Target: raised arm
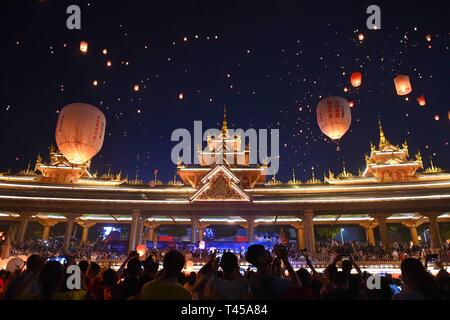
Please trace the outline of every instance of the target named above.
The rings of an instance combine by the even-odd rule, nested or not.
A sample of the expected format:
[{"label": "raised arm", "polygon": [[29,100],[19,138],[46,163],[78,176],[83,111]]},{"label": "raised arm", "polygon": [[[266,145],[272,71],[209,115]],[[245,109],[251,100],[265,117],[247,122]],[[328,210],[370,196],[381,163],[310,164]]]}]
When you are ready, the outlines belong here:
[{"label": "raised arm", "polygon": [[314,277],[317,277],[319,275],[309,258],[308,254],[305,251],[305,254],[304,254],[306,262],[308,266],[311,270],[312,273]]},{"label": "raised arm", "polygon": [[292,281],[296,287],[301,287],[302,285],[300,280],[297,274],[290,263],[288,257],[288,252],[287,250],[284,246],[278,245],[274,247],[274,251],[277,257],[282,261],[286,268]]},{"label": "raised arm", "polygon": [[353,266],[356,270],[358,274],[361,278],[362,280],[363,275],[361,270],[360,268],[354,260],[352,255],[349,255],[349,258]]}]

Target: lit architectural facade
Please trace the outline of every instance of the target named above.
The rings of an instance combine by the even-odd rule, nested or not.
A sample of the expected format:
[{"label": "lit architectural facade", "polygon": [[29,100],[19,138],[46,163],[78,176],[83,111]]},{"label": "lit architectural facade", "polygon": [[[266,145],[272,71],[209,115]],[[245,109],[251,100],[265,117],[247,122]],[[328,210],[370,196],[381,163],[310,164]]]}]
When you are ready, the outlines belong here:
[{"label": "lit architectural facade", "polygon": [[[355,177],[345,169],[337,176],[330,172],[323,182],[314,177],[305,184],[294,177],[287,183],[282,183],[274,178],[266,182],[263,165],[250,165],[248,147],[241,151],[241,137],[229,135],[225,116],[220,136],[208,138],[208,151],[199,151],[200,166],[178,165],[178,172],[181,182],[176,179],[165,185],[155,180],[147,185],[136,179],[132,181],[110,173],[102,177],[89,173],[89,164],[74,166],[69,163],[55,150],[51,150],[49,166],[45,164],[38,158],[35,171],[29,168],[19,174],[2,173],[0,179],[0,219],[19,222],[14,235],[9,236],[19,243],[24,241],[27,226],[30,221],[37,221],[44,225],[43,239],[48,238],[50,228],[57,223],[66,223],[65,248],[69,247],[69,240],[75,224],[79,224],[83,229],[82,243],[86,241],[89,228],[96,223],[130,223],[129,250],[133,249],[145,239],[157,241],[155,229],[166,224],[189,225],[193,228],[192,241],[196,243],[202,239],[204,229],[211,225],[232,224],[246,228],[249,242],[254,241],[254,228],[263,225],[281,225],[294,227],[297,231],[298,246],[315,253],[314,224],[360,225],[365,228],[368,243],[375,244],[374,228],[378,229],[382,245],[389,246],[389,240],[386,223],[401,223],[410,228],[412,242],[418,244],[417,226],[429,222],[432,248],[438,251],[441,245],[438,222],[450,222],[450,175],[433,165],[424,171],[421,156],[417,154],[415,160],[410,160],[407,143],[400,147],[390,144],[385,136],[380,123],[380,140],[378,149],[372,146],[370,156],[366,156],[366,170]],[[235,160],[230,164],[229,157]]]}]

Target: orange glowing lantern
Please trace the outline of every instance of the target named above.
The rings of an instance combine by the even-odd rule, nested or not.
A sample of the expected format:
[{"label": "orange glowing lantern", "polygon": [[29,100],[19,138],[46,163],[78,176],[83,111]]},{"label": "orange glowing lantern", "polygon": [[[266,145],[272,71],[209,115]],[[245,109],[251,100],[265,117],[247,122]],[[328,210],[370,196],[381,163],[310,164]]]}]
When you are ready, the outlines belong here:
[{"label": "orange glowing lantern", "polygon": [[145,244],[140,244],[136,246],[136,250],[140,258],[145,257],[146,252],[146,248],[147,249]]},{"label": "orange glowing lantern", "polygon": [[361,85],[362,81],[362,73],[360,72],[354,72],[351,74],[350,81],[353,87],[359,87]]},{"label": "orange glowing lantern", "polygon": [[110,67],[111,67],[112,63],[109,59],[107,62],[107,66]]},{"label": "orange glowing lantern", "polygon": [[353,108],[354,104],[354,102],[352,101],[348,101],[349,107],[352,108]]},{"label": "orange glowing lantern", "polygon": [[448,118],[450,121],[450,109],[448,112]]},{"label": "orange glowing lantern", "polygon": [[425,37],[428,42],[429,42],[433,39],[432,38],[430,34],[427,34]]},{"label": "orange glowing lantern", "polygon": [[317,122],[322,132],[327,136],[333,140],[339,139],[347,132],[350,127],[351,121],[351,113],[349,104],[347,100],[341,97],[332,96],[334,97],[328,97],[323,99],[318,103],[316,111],[317,115]]},{"label": "orange glowing lantern", "polygon": [[87,53],[88,49],[88,42],[84,41],[81,41],[80,44],[80,51],[83,53]]},{"label": "orange glowing lantern", "polygon": [[107,49],[103,49],[102,52],[105,56],[106,55],[108,54],[108,50]]},{"label": "orange glowing lantern", "polygon": [[98,108],[88,104],[80,103],[73,103],[66,106],[60,111],[55,132],[57,146],[68,161],[74,164],[82,164],[88,161],[99,152],[103,144],[106,124],[105,115]]},{"label": "orange glowing lantern", "polygon": [[439,114],[436,114],[434,117],[435,120],[438,121],[440,120],[440,118]]},{"label": "orange glowing lantern", "polygon": [[412,90],[412,87],[410,81],[409,76],[405,75],[398,75],[398,76],[394,78],[394,82],[397,94],[401,96],[409,94]]},{"label": "orange glowing lantern", "polygon": [[135,84],[133,88],[133,89],[135,92],[139,91],[140,88],[138,84]]},{"label": "orange glowing lantern", "polygon": [[363,33],[359,33],[358,35],[358,39],[359,41],[363,41],[364,39],[365,38]]},{"label": "orange glowing lantern", "polygon": [[423,106],[422,107],[426,105],[426,100],[424,95],[422,95],[418,98],[417,99],[419,106]]}]

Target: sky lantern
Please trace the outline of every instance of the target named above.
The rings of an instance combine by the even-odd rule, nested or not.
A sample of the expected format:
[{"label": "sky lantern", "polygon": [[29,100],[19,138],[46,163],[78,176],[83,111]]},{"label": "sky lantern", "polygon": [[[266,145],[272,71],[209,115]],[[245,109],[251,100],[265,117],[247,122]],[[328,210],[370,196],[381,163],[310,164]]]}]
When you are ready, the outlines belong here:
[{"label": "sky lantern", "polygon": [[431,42],[432,38],[430,34],[427,34],[425,37],[428,42]]},{"label": "sky lantern", "polygon": [[136,246],[136,250],[140,258],[141,258],[145,257],[146,252],[146,248],[147,249],[145,244],[140,244]]},{"label": "sky lantern", "polygon": [[358,35],[358,39],[359,41],[363,41],[365,37],[363,33],[359,33]]},{"label": "sky lantern", "polygon": [[354,72],[351,74],[350,81],[353,87],[359,87],[361,85],[362,81],[362,73],[360,72]]},{"label": "sky lantern", "polygon": [[440,118],[439,114],[436,114],[434,117],[435,120],[438,121],[440,120]]},{"label": "sky lantern", "polygon": [[107,55],[108,54],[108,50],[106,48],[102,50],[103,55]]},{"label": "sky lantern", "polygon": [[450,121],[450,109],[448,112],[448,118]]},{"label": "sky lantern", "polygon": [[349,104],[347,100],[341,97],[333,96],[322,99],[318,104],[316,109],[317,117],[317,122],[322,132],[327,136],[333,140],[339,139],[347,132],[350,127],[351,121],[351,113]]},{"label": "sky lantern", "polygon": [[353,108],[354,104],[354,102],[352,101],[348,101],[349,107],[352,108]]},{"label": "sky lantern", "polygon": [[94,80],[93,83],[94,86],[97,86],[98,85],[98,81],[96,80]]},{"label": "sky lantern", "polygon": [[140,88],[138,84],[135,84],[133,88],[133,89],[135,92],[139,91]]},{"label": "sky lantern", "polygon": [[80,44],[80,51],[83,53],[87,53],[88,49],[88,42],[84,41],[81,41]]},{"label": "sky lantern", "polygon": [[178,98],[180,99],[178,100],[183,100],[184,98],[184,94],[183,93],[179,93]]},{"label": "sky lantern", "polygon": [[426,100],[424,95],[422,95],[418,98],[417,99],[419,106],[423,106],[422,107],[426,105]]},{"label": "sky lantern", "polygon": [[394,82],[397,94],[401,96],[409,94],[412,90],[412,87],[410,81],[409,76],[405,75],[398,75],[398,76],[394,78]]},{"label": "sky lantern", "polygon": [[108,60],[107,62],[107,66],[110,67],[111,67],[112,63],[111,60]]},{"label": "sky lantern", "polygon": [[103,144],[106,124],[105,114],[96,107],[88,104],[80,103],[72,103],[67,105],[60,111],[55,132],[56,142],[59,149],[69,162],[76,164],[82,164],[89,160],[99,152]]}]

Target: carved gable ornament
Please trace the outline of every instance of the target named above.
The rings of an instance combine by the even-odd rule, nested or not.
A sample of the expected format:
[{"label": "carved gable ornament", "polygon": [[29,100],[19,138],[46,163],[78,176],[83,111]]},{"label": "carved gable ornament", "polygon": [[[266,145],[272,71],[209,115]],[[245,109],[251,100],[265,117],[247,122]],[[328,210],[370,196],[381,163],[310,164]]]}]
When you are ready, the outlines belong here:
[{"label": "carved gable ornament", "polygon": [[218,165],[207,174],[201,181],[201,187],[194,193],[190,199],[191,202],[210,201],[242,201],[247,202],[251,201],[249,195],[239,186],[239,180],[228,168],[223,165]]}]

